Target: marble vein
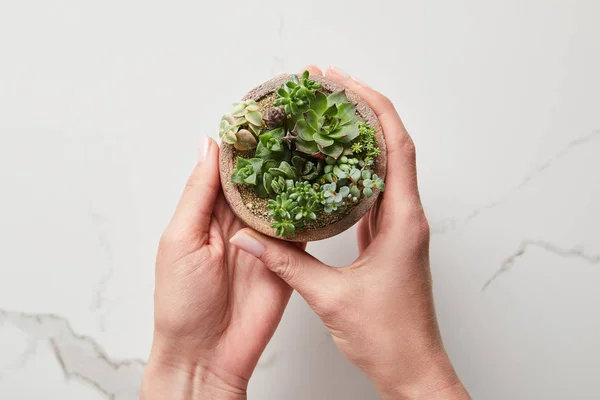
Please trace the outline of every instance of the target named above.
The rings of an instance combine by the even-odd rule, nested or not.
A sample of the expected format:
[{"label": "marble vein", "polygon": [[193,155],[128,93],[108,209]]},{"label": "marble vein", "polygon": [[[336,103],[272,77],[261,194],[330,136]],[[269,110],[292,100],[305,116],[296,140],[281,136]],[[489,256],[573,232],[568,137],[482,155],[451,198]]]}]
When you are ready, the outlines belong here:
[{"label": "marble vein", "polygon": [[[141,382],[145,362],[137,359],[114,361],[108,356],[99,344],[89,337],[80,335],[74,332],[70,324],[65,318],[51,314],[29,314],[0,309],[0,324],[9,323],[21,330],[31,341],[41,341],[45,340],[49,342],[66,379],[74,379],[84,383],[100,392],[109,400],[133,400],[139,398],[139,386]],[[28,359],[32,354],[27,354]]]},{"label": "marble vein", "polygon": [[481,289],[482,292],[486,290],[498,277],[510,271],[518,259],[523,256],[531,247],[536,247],[560,257],[569,258],[578,258],[594,264],[600,264],[600,255],[593,255],[587,254],[581,247],[576,247],[569,249],[565,249],[551,243],[543,241],[524,240],[515,252],[509,256],[502,262],[500,267],[489,280],[488,279]]},{"label": "marble vein", "polygon": [[454,230],[461,225],[467,224],[483,212],[497,207],[501,205],[517,192],[526,186],[538,176],[544,172],[557,161],[563,158],[573,151],[574,149],[591,142],[596,139],[600,138],[600,130],[596,130],[583,136],[576,138],[570,142],[561,150],[553,156],[541,164],[525,177],[514,187],[505,194],[496,200],[474,210],[461,220],[457,220],[452,218],[434,224],[432,228],[432,234],[439,234]]}]

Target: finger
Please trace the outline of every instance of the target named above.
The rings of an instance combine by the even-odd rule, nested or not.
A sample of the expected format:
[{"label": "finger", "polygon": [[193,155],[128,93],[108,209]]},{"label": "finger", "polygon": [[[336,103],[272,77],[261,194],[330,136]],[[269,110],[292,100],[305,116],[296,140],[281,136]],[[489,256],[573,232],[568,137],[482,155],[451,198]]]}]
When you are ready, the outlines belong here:
[{"label": "finger", "polygon": [[323,74],[322,70],[318,67],[314,65],[309,65],[302,69],[302,72],[306,70],[308,70],[310,75],[314,75],[323,76]]},{"label": "finger", "polygon": [[176,232],[188,235],[197,235],[202,239],[207,239],[209,231],[211,218],[216,197],[220,189],[220,183],[218,161],[219,148],[212,138],[206,138],[205,145],[205,157],[200,156],[203,160],[199,161],[187,182],[184,190],[171,222],[168,229],[172,229]]},{"label": "finger", "polygon": [[320,298],[338,285],[340,272],[333,268],[329,267],[291,243],[267,237],[248,228],[244,228],[238,232],[231,238],[230,243],[242,250],[248,252],[262,261],[268,269],[272,271],[305,298],[309,305],[317,303]]},{"label": "finger", "polygon": [[382,126],[385,138],[387,150],[387,163],[386,192],[401,192],[396,195],[406,198],[418,198],[418,188],[417,184],[415,150],[414,144],[403,124],[391,101],[386,97],[355,78],[351,77],[335,67],[330,67],[326,72],[326,77],[343,85],[356,93],[367,102],[377,116]]}]

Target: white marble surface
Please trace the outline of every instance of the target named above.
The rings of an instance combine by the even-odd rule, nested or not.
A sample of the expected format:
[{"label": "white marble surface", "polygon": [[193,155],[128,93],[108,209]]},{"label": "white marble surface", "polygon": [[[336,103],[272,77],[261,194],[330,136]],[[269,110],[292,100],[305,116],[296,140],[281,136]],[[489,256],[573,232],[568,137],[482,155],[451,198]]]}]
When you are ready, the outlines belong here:
[{"label": "white marble surface", "polygon": [[[597,399],[600,370],[600,157],[600,4],[597,0],[315,1],[295,2],[283,0],[211,2],[189,1],[44,1],[0,0],[0,257],[0,399],[103,399],[134,400],[151,341],[154,254],[159,235],[169,219],[185,179],[194,164],[200,133],[214,135],[221,114],[250,87],[282,71],[298,71],[305,63],[336,64],[389,95],[396,105],[417,145],[421,193],[433,231],[431,254],[438,314],[446,345],[464,382],[476,399]],[[369,382],[339,355],[322,325],[296,294],[250,383],[250,399],[377,399]],[[337,266],[351,261],[356,254],[352,230],[329,241],[309,245],[310,252]]]}]

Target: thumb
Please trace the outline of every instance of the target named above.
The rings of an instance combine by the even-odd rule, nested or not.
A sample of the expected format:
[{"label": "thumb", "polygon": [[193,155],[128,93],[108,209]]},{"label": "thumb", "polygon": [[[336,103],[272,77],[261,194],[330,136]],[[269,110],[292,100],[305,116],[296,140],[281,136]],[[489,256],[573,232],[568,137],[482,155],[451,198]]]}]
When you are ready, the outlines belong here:
[{"label": "thumb", "polygon": [[249,228],[244,228],[236,233],[229,241],[232,245],[260,259],[268,269],[272,271],[300,294],[311,306],[338,284],[340,272],[335,269],[324,264],[292,243],[279,240],[262,235]]}]

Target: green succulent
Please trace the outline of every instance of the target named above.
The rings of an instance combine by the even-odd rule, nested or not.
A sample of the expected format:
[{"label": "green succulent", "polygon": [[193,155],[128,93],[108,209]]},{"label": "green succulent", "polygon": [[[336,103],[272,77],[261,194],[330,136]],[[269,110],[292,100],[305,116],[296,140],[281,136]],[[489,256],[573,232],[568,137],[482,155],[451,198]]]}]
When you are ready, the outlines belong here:
[{"label": "green succulent", "polygon": [[350,192],[350,188],[347,186],[341,186],[338,191],[336,183],[334,182],[322,186],[323,195],[324,211],[330,213],[337,211],[342,211],[345,207],[345,198],[349,196]]},{"label": "green succulent", "polygon": [[233,103],[232,112],[232,116],[236,118],[236,124],[241,126],[246,125],[254,134],[258,135],[264,123],[261,115],[259,111],[259,105],[253,100],[242,101]]},{"label": "green succulent", "polygon": [[263,187],[267,195],[271,195],[280,194],[288,188],[294,186],[294,182],[296,179],[296,171],[290,164],[285,161],[281,161],[278,165],[273,165],[273,159],[263,164],[263,172],[262,179]]},{"label": "green succulent", "polygon": [[275,229],[276,236],[295,237],[295,230],[297,226],[301,226],[301,222],[294,220],[292,212],[297,206],[297,202],[289,198],[289,194],[285,192],[278,195],[275,199],[269,200],[268,204],[269,214],[273,221],[270,226]]},{"label": "green succulent", "polygon": [[296,148],[302,152],[313,155],[320,153],[336,159],[341,156],[346,148],[350,151],[351,143],[359,134],[355,105],[347,101],[343,93],[333,93],[328,96],[320,92],[316,92],[315,97],[310,104],[310,108],[298,119],[294,128]]},{"label": "green succulent", "polygon": [[365,161],[369,161],[375,159],[380,153],[376,136],[376,130],[363,121],[359,121],[357,125],[359,131],[359,135],[356,141],[352,144],[351,149],[352,153],[356,156],[358,156]]},{"label": "green succulent", "polygon": [[305,181],[311,181],[315,179],[320,175],[323,168],[323,161],[310,161],[303,157],[297,156],[293,156],[291,161],[301,179]]},{"label": "green succulent", "polygon": [[224,142],[233,145],[237,140],[236,132],[237,133],[240,125],[236,124],[236,120],[233,116],[229,115],[224,115],[221,120],[219,127],[219,137],[223,139]]},{"label": "green succulent", "polygon": [[284,86],[278,89],[276,93],[279,97],[275,100],[274,105],[277,106],[283,106],[287,115],[297,114],[307,110],[310,102],[315,97],[315,90],[321,88],[321,84],[309,79],[309,72],[304,70],[301,82],[296,75],[292,75],[291,80],[287,82]]},{"label": "green succulent", "polygon": [[[362,179],[363,193],[366,197],[371,197],[373,194],[373,188],[383,191],[385,190],[385,185],[384,181],[375,174],[371,174],[373,175],[369,178]],[[366,173],[365,176],[369,176]]]},{"label": "green succulent", "polygon": [[284,128],[278,128],[273,130],[260,134],[258,144],[256,148],[256,157],[267,158],[273,158],[281,155],[285,151],[285,146],[282,140],[285,134]]},{"label": "green succulent", "polygon": [[264,161],[263,159],[257,158],[246,159],[238,156],[236,163],[236,167],[232,173],[231,178],[232,182],[238,184],[245,184],[256,185],[258,177],[261,171]]}]

